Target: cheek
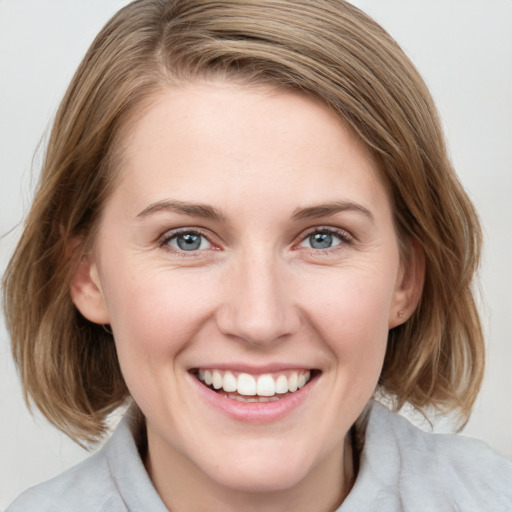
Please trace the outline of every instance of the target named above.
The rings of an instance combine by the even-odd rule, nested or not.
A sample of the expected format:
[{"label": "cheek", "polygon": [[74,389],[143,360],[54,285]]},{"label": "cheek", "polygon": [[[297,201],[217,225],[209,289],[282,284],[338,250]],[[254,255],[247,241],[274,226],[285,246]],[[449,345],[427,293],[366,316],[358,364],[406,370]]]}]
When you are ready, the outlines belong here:
[{"label": "cheek", "polygon": [[[150,275],[140,272],[141,279],[130,279],[113,283],[108,296],[108,300],[119,363],[124,379],[132,397],[145,412],[163,407],[169,400],[169,389],[176,389],[177,385],[176,364],[182,351],[193,336],[197,319],[200,315],[198,303],[186,286],[182,287],[176,282],[169,286],[163,274]],[[115,279],[119,274],[109,276]],[[122,282],[123,286],[114,286]]]},{"label": "cheek", "polygon": [[317,278],[306,283],[301,294],[304,298],[304,309],[309,315],[317,328],[329,333],[328,338],[337,337],[341,340],[359,339],[359,343],[371,343],[377,333],[387,333],[389,316],[394,295],[394,280],[390,276],[390,272],[380,272],[376,271],[368,272],[358,269],[336,269],[321,280]]},{"label": "cheek", "polygon": [[158,366],[162,367],[162,361],[167,361],[167,372],[168,367],[193,338],[198,329],[211,315],[213,307],[212,287],[207,285],[208,279],[192,279],[188,276],[167,268],[147,270],[141,266],[135,270],[136,266],[132,264],[128,269],[119,264],[115,269],[110,269],[106,297],[121,367],[124,374],[132,373],[140,379],[144,373],[158,375]]},{"label": "cheek", "polygon": [[[394,283],[386,273],[374,272],[363,273],[352,270],[334,272],[330,279],[324,279],[325,286],[319,287],[317,282],[314,288],[311,282],[307,290],[316,290],[314,293],[310,291],[308,301],[304,310],[308,312],[310,322],[321,336],[331,353],[340,373],[346,382],[350,382],[354,389],[361,389],[365,393],[378,381],[387,345],[389,313],[393,299]],[[353,386],[358,381],[361,386]]]}]

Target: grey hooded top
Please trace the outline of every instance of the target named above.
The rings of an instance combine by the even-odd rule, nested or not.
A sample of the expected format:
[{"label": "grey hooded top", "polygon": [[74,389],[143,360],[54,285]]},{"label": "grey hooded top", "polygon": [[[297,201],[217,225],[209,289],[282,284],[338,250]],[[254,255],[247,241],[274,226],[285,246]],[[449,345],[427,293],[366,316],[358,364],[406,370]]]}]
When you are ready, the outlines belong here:
[{"label": "grey hooded top", "polygon": [[[427,433],[415,427],[402,417],[389,411],[384,406],[374,403],[370,410],[365,442],[361,455],[359,471],[351,492],[336,512],[512,512],[512,461],[498,454],[483,442],[459,436]],[[103,448],[86,460],[55,478],[27,490],[8,507],[7,512],[168,512],[147,474],[134,441],[129,417],[125,416]]]}]

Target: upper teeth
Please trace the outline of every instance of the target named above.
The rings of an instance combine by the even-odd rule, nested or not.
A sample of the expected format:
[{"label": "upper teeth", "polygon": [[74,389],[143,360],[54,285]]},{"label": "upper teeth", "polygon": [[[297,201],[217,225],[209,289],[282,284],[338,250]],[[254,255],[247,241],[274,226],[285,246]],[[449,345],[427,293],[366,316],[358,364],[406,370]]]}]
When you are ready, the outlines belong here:
[{"label": "upper teeth", "polygon": [[283,394],[289,392],[293,392],[305,386],[310,379],[311,375],[310,371],[293,371],[276,375],[266,374],[256,376],[246,373],[242,373],[236,374],[230,371],[212,370],[204,370],[200,369],[197,374],[199,379],[207,385],[211,385],[216,389],[222,389],[226,392],[237,392],[241,395],[270,397],[276,394]]}]

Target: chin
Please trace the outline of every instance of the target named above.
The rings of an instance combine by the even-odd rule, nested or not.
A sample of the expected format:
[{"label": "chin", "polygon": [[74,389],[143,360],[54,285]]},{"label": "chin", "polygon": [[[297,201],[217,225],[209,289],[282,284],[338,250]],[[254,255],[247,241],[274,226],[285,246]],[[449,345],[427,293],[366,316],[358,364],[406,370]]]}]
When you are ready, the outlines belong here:
[{"label": "chin", "polygon": [[246,464],[238,465],[232,468],[219,468],[217,472],[212,476],[218,485],[224,488],[243,493],[248,493],[263,494],[284,492],[293,489],[301,483],[308,473],[309,468],[299,467],[292,467],[288,464],[281,462],[278,466],[274,465],[262,464],[258,467],[253,466],[249,468]]},{"label": "chin", "polygon": [[297,442],[279,442],[257,439],[252,442],[245,440],[245,444],[240,450],[230,449],[230,457],[225,457],[221,464],[209,465],[205,471],[213,481],[222,487],[246,493],[267,493],[287,491],[299,485],[307,478],[314,473],[315,461],[311,456],[315,449],[307,450]]}]

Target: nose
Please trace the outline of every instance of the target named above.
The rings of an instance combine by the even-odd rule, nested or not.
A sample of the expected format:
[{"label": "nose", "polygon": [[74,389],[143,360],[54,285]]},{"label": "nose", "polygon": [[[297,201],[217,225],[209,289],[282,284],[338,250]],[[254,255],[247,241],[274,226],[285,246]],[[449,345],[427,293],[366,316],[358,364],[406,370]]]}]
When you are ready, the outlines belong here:
[{"label": "nose", "polygon": [[278,258],[270,255],[253,255],[249,257],[243,257],[227,270],[228,274],[224,282],[220,285],[224,295],[222,304],[217,313],[217,324],[220,331],[227,335],[235,337],[255,346],[273,345],[286,339],[299,329],[301,321],[298,307],[294,303],[291,282]]}]

